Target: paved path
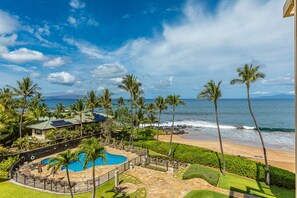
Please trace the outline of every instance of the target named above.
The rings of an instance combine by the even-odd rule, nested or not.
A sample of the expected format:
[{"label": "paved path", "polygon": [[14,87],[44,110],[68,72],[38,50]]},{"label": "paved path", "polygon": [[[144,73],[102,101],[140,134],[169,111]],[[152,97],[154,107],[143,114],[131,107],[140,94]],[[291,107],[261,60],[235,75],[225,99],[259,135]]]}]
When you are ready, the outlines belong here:
[{"label": "paved path", "polygon": [[156,198],[154,197],[163,198],[179,198],[183,197],[188,193],[193,190],[211,190],[219,192],[225,194],[229,195],[231,194],[235,197],[251,197],[243,194],[235,192],[231,192],[227,190],[215,187],[209,184],[203,179],[196,178],[188,180],[183,180],[173,177],[173,174],[162,172],[144,168],[138,166],[133,169],[127,171],[126,173],[135,177],[139,179],[142,183],[137,185],[140,187],[145,187],[147,194],[147,198]]}]

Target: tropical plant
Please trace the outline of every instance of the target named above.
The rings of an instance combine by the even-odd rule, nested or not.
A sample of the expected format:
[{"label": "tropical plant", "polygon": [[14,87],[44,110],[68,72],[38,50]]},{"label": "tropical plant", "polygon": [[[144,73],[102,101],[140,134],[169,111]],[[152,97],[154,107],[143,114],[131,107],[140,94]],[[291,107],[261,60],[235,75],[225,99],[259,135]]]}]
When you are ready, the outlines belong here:
[{"label": "tropical plant", "polygon": [[80,126],[81,138],[83,135],[82,119],[83,114],[86,112],[86,108],[82,99],[78,99],[74,105],[73,108],[74,113],[77,115],[79,115],[80,121]]},{"label": "tropical plant", "polygon": [[224,154],[223,148],[221,135],[219,123],[218,112],[217,103],[222,94],[221,91],[220,86],[222,81],[220,81],[216,86],[216,84],[213,80],[210,81],[204,85],[204,90],[200,92],[198,96],[196,97],[199,99],[207,99],[214,102],[214,105],[216,117],[216,121],[218,133],[220,145],[221,152],[223,164],[223,173],[224,175],[226,170]]},{"label": "tropical plant", "polygon": [[155,109],[156,111],[156,107],[154,103],[150,103],[146,106],[147,120],[150,125],[151,128],[153,123],[154,124],[156,122],[156,118],[157,120],[155,113],[156,115]]},{"label": "tropical plant", "polygon": [[110,89],[104,89],[102,93],[102,94],[99,99],[99,103],[101,104],[104,109],[107,116],[110,114],[112,114],[112,107],[111,109],[112,105],[111,100],[112,100],[111,98],[111,94],[109,90]]},{"label": "tropical plant", "polygon": [[240,78],[236,79],[233,79],[230,83],[231,85],[238,84],[245,84],[247,89],[247,98],[249,110],[254,123],[259,135],[261,142],[263,150],[265,163],[266,167],[266,184],[269,185],[270,183],[270,177],[269,168],[266,150],[263,138],[259,127],[256,119],[252,110],[251,102],[250,97],[250,89],[251,83],[253,83],[259,79],[264,78],[265,78],[265,74],[261,72],[259,72],[259,66],[255,66],[246,64],[242,67],[237,69],[238,77]]},{"label": "tropical plant", "polygon": [[56,157],[50,158],[49,163],[48,169],[49,169],[53,168],[54,173],[58,170],[62,168],[63,167],[65,167],[68,183],[69,188],[71,196],[72,198],[73,196],[72,187],[69,174],[69,164],[73,162],[74,161],[79,161],[79,159],[77,155],[78,154],[70,151],[72,150],[68,149],[64,152],[58,153]]},{"label": "tropical plant", "polygon": [[13,87],[8,85],[7,86],[13,90],[13,94],[16,96],[21,96],[21,105],[20,105],[22,109],[20,114],[19,127],[19,136],[22,137],[22,129],[23,117],[25,110],[27,107],[28,103],[27,99],[33,97],[37,92],[40,89],[37,84],[34,84],[32,80],[28,77],[26,77],[21,81],[17,81],[17,87]]},{"label": "tropical plant", "polygon": [[175,110],[177,106],[181,105],[185,105],[185,102],[181,100],[180,99],[180,95],[169,95],[166,100],[167,103],[171,106],[172,110],[172,128],[170,136],[170,145],[168,153],[168,157],[169,159],[172,149],[172,141],[174,126],[175,114]]},{"label": "tropical plant", "polygon": [[[166,100],[161,96],[160,96],[156,98],[155,101],[155,105],[158,110],[159,110],[158,123],[158,130],[159,130],[161,118],[162,111],[167,109],[168,108]],[[157,143],[158,141],[159,133],[157,133]]]},{"label": "tropical plant", "polygon": [[65,106],[61,103],[57,103],[54,111],[54,116],[57,118],[64,118],[65,116]]},{"label": "tropical plant", "polygon": [[83,98],[86,102],[86,106],[89,110],[90,108],[90,112],[92,113],[93,116],[95,108],[97,108],[99,106],[99,102],[96,95],[95,91],[92,90],[86,94],[88,95],[83,97]]},{"label": "tropical plant", "polygon": [[119,97],[117,100],[117,104],[119,108],[120,106],[120,108],[125,105],[124,98],[123,97]]},{"label": "tropical plant", "polygon": [[[135,104],[135,103],[134,99],[135,98],[135,94],[134,94],[136,89],[140,90],[139,89],[140,86],[141,88],[142,84],[136,80],[138,79],[133,75],[126,75],[122,80],[121,85],[119,85],[119,88],[125,91],[129,92],[130,96],[130,107],[131,115],[133,115],[133,104]],[[131,122],[131,130],[129,143],[131,144],[133,143],[133,139],[134,121],[132,117]],[[134,98],[132,97],[134,96]]]},{"label": "tropical plant", "polygon": [[87,168],[90,162],[92,163],[92,168],[93,190],[92,197],[95,198],[96,189],[95,172],[95,163],[96,159],[101,158],[106,162],[106,156],[104,152],[104,147],[99,144],[99,140],[94,137],[86,139],[83,139],[80,145],[79,146],[79,150],[81,153],[85,153],[84,163],[83,167],[86,168]]}]

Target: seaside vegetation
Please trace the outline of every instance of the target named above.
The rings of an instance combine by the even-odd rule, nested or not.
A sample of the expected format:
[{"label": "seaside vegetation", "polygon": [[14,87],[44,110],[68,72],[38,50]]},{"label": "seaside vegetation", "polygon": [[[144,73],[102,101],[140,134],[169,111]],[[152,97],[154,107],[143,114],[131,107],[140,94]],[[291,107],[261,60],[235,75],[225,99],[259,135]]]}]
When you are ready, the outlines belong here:
[{"label": "seaside vegetation", "polygon": [[199,197],[208,198],[226,198],[230,197],[228,196],[227,195],[212,191],[208,190],[194,190],[190,192],[183,198],[195,198]]}]

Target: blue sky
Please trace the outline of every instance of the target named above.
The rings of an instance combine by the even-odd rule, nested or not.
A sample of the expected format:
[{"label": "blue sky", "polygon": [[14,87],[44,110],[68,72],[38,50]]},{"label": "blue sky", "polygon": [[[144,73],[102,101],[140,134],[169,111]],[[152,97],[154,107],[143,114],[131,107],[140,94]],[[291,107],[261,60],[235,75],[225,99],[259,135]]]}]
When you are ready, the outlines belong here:
[{"label": "blue sky", "polygon": [[10,84],[15,86],[15,81],[29,75],[41,88],[44,95],[84,94],[92,89],[100,94],[103,88],[110,88],[115,97],[128,95],[117,88],[122,76],[134,73],[143,84],[144,93],[146,98],[153,98],[159,95],[179,94],[184,98],[195,98],[206,82],[210,80],[223,80],[222,89],[224,98],[240,98],[245,97],[245,90],[243,86],[229,86],[230,80],[236,77],[235,69],[246,63],[253,63],[261,66],[262,71],[266,74],[266,78],[256,83],[252,88],[253,96],[280,94],[293,94],[293,18],[282,19],[282,12],[283,0],[250,0],[232,1],[198,0],[149,1],[143,0],[118,0],[108,1],[86,0],[0,0],[0,87]]}]

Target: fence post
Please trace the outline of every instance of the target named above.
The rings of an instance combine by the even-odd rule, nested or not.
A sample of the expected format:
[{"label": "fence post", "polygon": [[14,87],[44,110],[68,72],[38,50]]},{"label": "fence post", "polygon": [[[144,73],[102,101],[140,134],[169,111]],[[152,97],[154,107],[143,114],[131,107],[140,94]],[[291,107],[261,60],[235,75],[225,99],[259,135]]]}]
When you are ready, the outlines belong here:
[{"label": "fence post", "polygon": [[24,174],[24,185],[26,185],[26,176]]},{"label": "fence post", "polygon": [[16,171],[16,183],[18,180],[18,173]]},{"label": "fence post", "polygon": [[46,187],[46,183],[45,180],[43,180],[44,186],[43,190],[44,189],[45,191]]},{"label": "fence post", "polygon": [[87,180],[87,192],[88,190],[88,181],[90,180]]}]

